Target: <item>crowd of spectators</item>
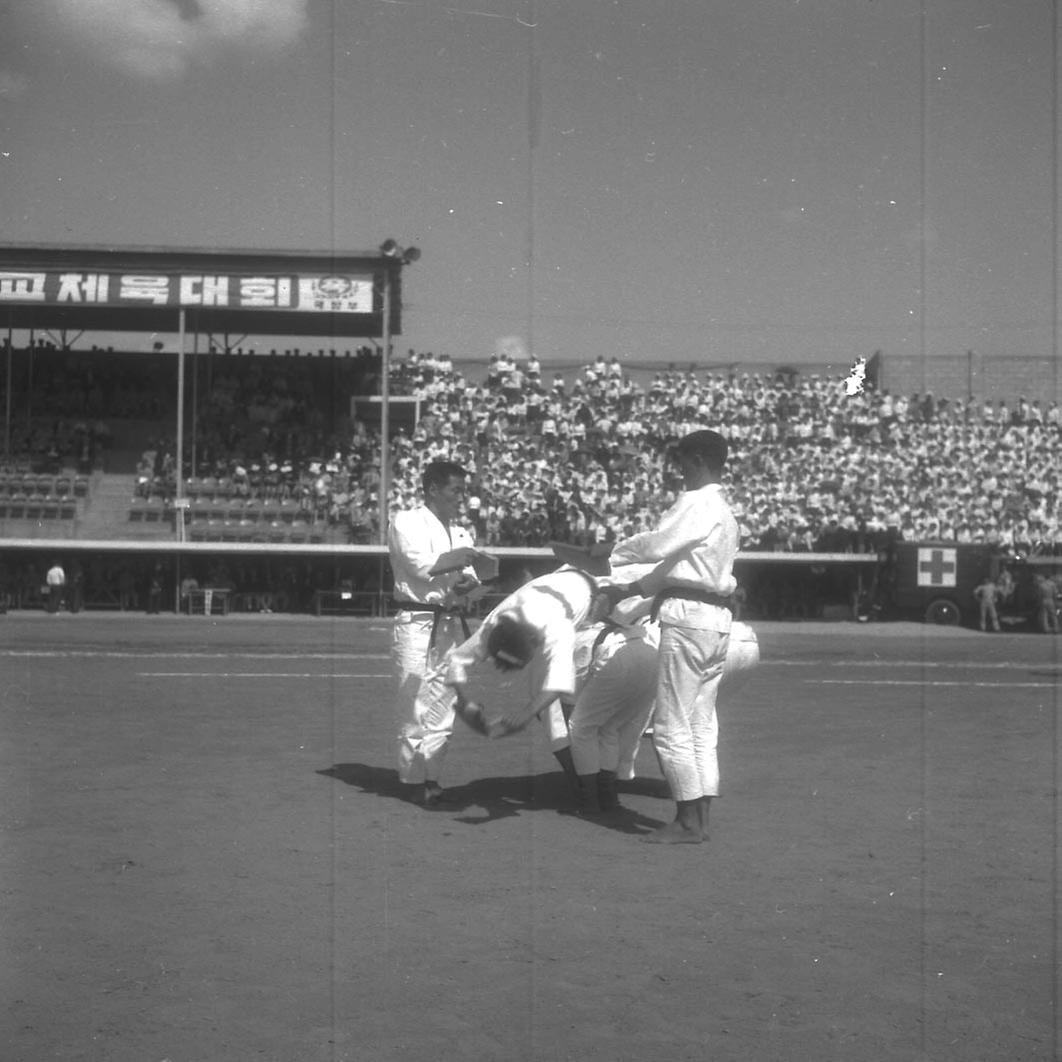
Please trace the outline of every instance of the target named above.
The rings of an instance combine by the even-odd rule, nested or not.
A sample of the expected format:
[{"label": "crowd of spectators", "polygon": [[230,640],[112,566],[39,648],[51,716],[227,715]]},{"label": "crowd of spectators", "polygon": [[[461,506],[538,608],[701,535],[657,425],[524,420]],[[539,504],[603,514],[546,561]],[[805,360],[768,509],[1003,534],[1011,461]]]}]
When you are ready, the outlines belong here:
[{"label": "crowd of spectators", "polygon": [[993,543],[1026,555],[1062,548],[1061,411],[1055,401],[968,401],[923,395],[893,395],[861,379],[854,388],[845,378],[776,373],[661,371],[644,387],[629,378],[616,358],[587,364],[570,385],[557,373],[548,381],[533,358],[519,364],[503,355],[493,358],[481,384],[467,380],[445,362],[412,354],[399,368],[398,381],[422,396],[424,413],[414,431],[395,440],[393,506],[413,505],[423,462],[444,455],[463,463],[470,471],[469,520],[485,545],[541,545],[552,539],[589,542],[621,537],[645,528],[673,501],[678,486],[666,462],[666,444],[688,431],[708,425],[724,432],[732,444],[726,485],[740,521],[742,550],[860,552],[877,549],[889,539]]},{"label": "crowd of spectators", "polygon": [[[715,426],[732,441],[727,483],[746,551],[870,552],[891,538],[997,544],[1024,554],[1062,550],[1061,411],[1055,401],[1022,398],[1015,402],[893,394],[862,378],[856,388],[842,377],[668,368],[634,379],[617,359],[600,357],[572,373],[545,372],[535,358],[495,354],[477,381],[458,371],[449,357],[412,352],[392,363],[391,394],[416,397],[420,418],[402,423],[391,440],[390,509],[417,504],[422,466],[437,456],[457,460],[470,471],[467,519],[486,546],[541,546],[552,540],[591,542],[621,537],[649,526],[673,500],[678,486],[666,459],[667,443],[696,427]],[[221,360],[199,390],[195,433],[185,433],[184,473],[194,484],[209,479],[233,496],[294,502],[312,518],[363,542],[378,542],[379,436],[372,425],[357,421],[345,431],[350,395],[372,389],[373,361],[355,359],[249,358]],[[144,390],[109,363],[52,351],[64,359],[59,376],[42,377],[34,400],[53,417],[47,424],[28,421],[33,445],[55,458],[75,451],[91,462],[107,444],[107,425],[97,416],[149,415],[160,403],[157,376]],[[172,495],[177,474],[173,437],[148,448],[137,476],[137,491]]]},{"label": "crowd of spectators", "polygon": [[[237,464],[296,462],[300,455],[336,450],[335,424],[345,416],[350,395],[377,388],[381,355],[365,347],[355,351],[275,352],[270,357],[217,353],[189,360],[186,370],[186,413],[191,421],[186,434],[185,470],[190,470],[189,442],[194,439],[196,473],[226,475]],[[11,349],[11,378],[0,372],[0,403],[10,408],[8,447],[3,461],[10,467],[45,473],[74,465],[79,472],[108,471],[107,457],[113,443],[112,424],[121,424],[129,442],[128,423],[173,425],[176,407],[174,377],[176,354],[164,352],[159,342],[151,354],[109,350],[72,351],[40,338],[32,346]],[[174,442],[172,434],[151,444],[152,466],[148,477],[162,494],[173,490]]]},{"label": "crowd of spectators", "polygon": [[[981,401],[890,394],[868,382],[853,390],[844,379],[779,373],[660,371],[645,385],[630,378],[618,360],[599,358],[567,382],[559,372],[546,379],[537,360],[493,356],[481,381],[468,380],[448,359],[412,352],[394,365],[391,393],[417,396],[421,414],[414,427],[398,429],[392,441],[390,507],[416,505],[424,463],[440,456],[460,462],[470,471],[467,517],[479,541],[489,546],[541,546],[552,540],[588,542],[618,538],[647,527],[673,501],[678,485],[666,461],[667,444],[689,430],[711,424],[731,439],[728,485],[745,550],[843,552],[875,550],[887,539],[988,542],[1032,555],[1062,545],[1059,447],[1062,417],[1057,403]],[[345,440],[326,433],[309,395],[287,385],[270,390],[253,378],[220,382],[213,394],[197,470],[221,478],[236,496],[293,499],[317,520],[346,527],[355,541],[378,540],[379,436],[359,423]],[[173,460],[160,447],[140,479],[146,486],[172,477]],[[246,425],[257,425],[258,445],[248,447]]]},{"label": "crowd of spectators", "polygon": [[52,474],[71,466],[84,475],[94,470],[107,470],[107,456],[112,440],[110,420],[160,420],[171,403],[172,388],[145,355],[101,351],[77,352],[60,348],[51,342],[40,338],[31,346],[8,350],[6,343],[0,344],[0,353],[7,355],[10,371],[0,374],[0,400],[7,411],[8,436],[4,463],[10,468]]}]

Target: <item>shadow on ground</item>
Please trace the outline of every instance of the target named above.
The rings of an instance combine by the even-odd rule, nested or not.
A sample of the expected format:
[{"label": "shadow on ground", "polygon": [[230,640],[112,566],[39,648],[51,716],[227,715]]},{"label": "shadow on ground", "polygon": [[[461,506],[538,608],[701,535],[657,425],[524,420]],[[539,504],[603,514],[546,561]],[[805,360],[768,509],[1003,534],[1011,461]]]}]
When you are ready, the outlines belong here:
[{"label": "shadow on ground", "polygon": [[[549,812],[574,815],[575,801],[563,772],[548,772],[543,774],[484,778],[446,789],[446,802],[431,809],[434,814],[449,813],[457,822],[472,826],[481,825],[527,812]],[[395,770],[361,763],[342,763],[316,772],[376,796],[416,805],[420,803],[421,787],[400,782]],[[650,818],[630,808],[623,808],[615,812],[587,817],[584,821],[607,829],[630,834],[644,834],[662,825],[661,820]],[[659,795],[657,784],[650,780],[623,783],[623,791],[643,795]]]}]

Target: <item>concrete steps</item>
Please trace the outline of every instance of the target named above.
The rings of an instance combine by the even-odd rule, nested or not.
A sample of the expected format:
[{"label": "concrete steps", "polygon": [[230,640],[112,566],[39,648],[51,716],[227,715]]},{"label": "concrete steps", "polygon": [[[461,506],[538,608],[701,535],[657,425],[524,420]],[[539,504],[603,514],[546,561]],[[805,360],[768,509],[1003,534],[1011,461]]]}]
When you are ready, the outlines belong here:
[{"label": "concrete steps", "polygon": [[95,473],[83,513],[78,522],[77,534],[79,538],[98,540],[118,539],[171,541],[174,537],[173,518],[166,514],[160,500],[151,510],[152,519],[131,520],[130,515],[133,505],[136,481],[134,474],[124,473]]}]

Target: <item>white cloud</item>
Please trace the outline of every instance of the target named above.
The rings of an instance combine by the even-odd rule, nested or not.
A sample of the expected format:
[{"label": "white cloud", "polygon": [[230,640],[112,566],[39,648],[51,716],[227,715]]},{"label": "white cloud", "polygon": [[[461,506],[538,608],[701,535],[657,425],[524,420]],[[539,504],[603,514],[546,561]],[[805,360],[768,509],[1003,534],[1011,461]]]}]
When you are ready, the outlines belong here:
[{"label": "white cloud", "polygon": [[37,12],[49,31],[65,39],[67,43],[130,75],[156,80],[178,79],[195,64],[212,62],[225,48],[249,53],[278,52],[297,40],[305,25],[307,0],[197,0],[195,7],[185,6],[190,15],[184,18],[176,0],[41,0]]}]

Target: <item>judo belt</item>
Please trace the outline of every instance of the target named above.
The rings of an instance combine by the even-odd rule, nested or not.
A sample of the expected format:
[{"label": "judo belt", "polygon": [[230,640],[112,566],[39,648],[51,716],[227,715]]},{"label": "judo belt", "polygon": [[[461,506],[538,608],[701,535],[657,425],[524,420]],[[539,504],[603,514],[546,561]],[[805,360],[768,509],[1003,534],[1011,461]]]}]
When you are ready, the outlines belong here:
[{"label": "judo belt", "polygon": [[594,655],[605,639],[611,633],[624,630],[624,626],[610,619],[606,619],[601,630],[597,634],[591,648],[591,660]]},{"label": "judo belt", "polygon": [[[551,587],[539,586],[530,587],[540,593],[547,594],[561,602],[569,619],[574,622],[575,612],[570,603],[561,593]],[[572,574],[580,577],[589,585],[591,592],[591,605],[599,590],[596,580],[586,572],[576,568],[562,570],[550,574]]]},{"label": "judo belt", "polygon": [[671,587],[661,590],[654,597],[650,614],[650,620],[656,620],[663,602],[669,599],[677,599],[701,602],[729,610],[733,608],[731,597],[709,591],[692,588]]},{"label": "judo belt", "polygon": [[394,600],[394,605],[397,609],[417,613],[433,613],[433,620],[429,640],[429,649],[435,648],[439,626],[444,616],[457,616],[460,620],[464,636],[467,640],[471,633],[467,618],[467,613],[463,606],[446,606],[435,603],[425,603]]}]

